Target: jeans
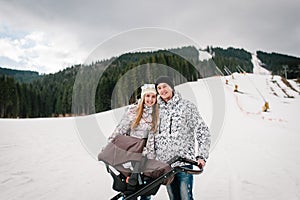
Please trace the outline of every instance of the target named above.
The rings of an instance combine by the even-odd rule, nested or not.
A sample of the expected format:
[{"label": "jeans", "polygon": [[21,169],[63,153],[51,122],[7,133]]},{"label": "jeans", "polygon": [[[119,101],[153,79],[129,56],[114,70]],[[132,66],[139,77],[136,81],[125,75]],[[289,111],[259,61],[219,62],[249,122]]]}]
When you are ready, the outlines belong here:
[{"label": "jeans", "polygon": [[140,200],[151,200],[151,196],[141,196]]},{"label": "jeans", "polygon": [[[180,172],[176,174],[175,174],[174,178],[171,184],[167,186],[167,190],[169,197],[170,200],[193,200],[193,195],[192,191],[193,187],[193,175],[185,173],[186,172]],[[187,165],[189,166],[185,166],[183,167],[188,168],[192,169],[194,167],[191,165]]]}]

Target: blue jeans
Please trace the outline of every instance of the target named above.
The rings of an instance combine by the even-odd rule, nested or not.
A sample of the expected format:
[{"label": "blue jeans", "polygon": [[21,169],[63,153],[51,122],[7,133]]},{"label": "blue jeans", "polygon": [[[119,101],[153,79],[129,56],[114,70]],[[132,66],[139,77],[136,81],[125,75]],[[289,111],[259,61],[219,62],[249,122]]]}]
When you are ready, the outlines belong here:
[{"label": "blue jeans", "polygon": [[[171,184],[167,186],[167,190],[169,197],[170,200],[193,200],[193,195],[192,191],[193,187],[193,175],[185,173],[186,172],[180,172],[176,174],[175,174],[174,178]],[[194,167],[191,165],[189,165],[184,167],[192,169]]]},{"label": "blue jeans", "polygon": [[151,200],[151,196],[141,196],[140,200]]}]

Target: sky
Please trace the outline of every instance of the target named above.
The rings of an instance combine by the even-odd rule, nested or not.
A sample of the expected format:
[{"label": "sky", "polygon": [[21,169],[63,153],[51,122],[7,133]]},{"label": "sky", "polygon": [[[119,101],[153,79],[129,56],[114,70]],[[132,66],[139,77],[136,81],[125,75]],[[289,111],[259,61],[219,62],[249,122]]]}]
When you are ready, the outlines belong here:
[{"label": "sky", "polygon": [[[237,48],[243,48],[248,51],[253,52],[260,50],[271,53],[275,52],[300,57],[300,12],[300,3],[296,0],[255,0],[251,1],[231,0],[223,0],[205,1],[201,0],[183,1],[175,0],[160,1],[156,0],[150,1],[141,0],[113,1],[107,1],[91,0],[87,1],[75,0],[65,0],[59,1],[45,0],[41,1],[35,0],[0,0],[0,67],[37,71],[41,73],[53,73],[75,64],[84,63],[91,53],[102,44],[129,31],[152,27],[175,32],[185,36],[202,48],[209,46],[226,48],[231,46]],[[176,41],[173,46],[185,45]],[[147,35],[151,38],[155,40],[155,36]],[[162,46],[163,49],[170,46]],[[138,48],[146,48],[142,46]]]}]

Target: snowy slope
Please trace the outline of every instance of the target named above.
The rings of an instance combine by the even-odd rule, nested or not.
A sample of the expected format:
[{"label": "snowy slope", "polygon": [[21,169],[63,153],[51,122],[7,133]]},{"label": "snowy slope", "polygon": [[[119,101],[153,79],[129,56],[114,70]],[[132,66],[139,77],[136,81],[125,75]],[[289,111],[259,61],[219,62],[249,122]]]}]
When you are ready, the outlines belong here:
[{"label": "snowy slope", "polygon": [[201,51],[200,49],[199,54],[199,59],[200,61],[212,59],[212,55],[206,51]]},{"label": "snowy slope", "polygon": [[252,53],[252,57],[251,61],[253,65],[253,73],[256,74],[265,75],[269,75],[272,73],[270,72],[266,69],[262,67],[260,66],[262,66],[262,62],[258,59],[256,53],[254,53],[253,55]]},{"label": "snowy slope", "polygon": [[[296,169],[300,166],[300,160],[298,154],[300,152],[299,141],[300,137],[297,117],[298,113],[296,108],[300,107],[299,95],[294,99],[279,98],[271,93],[268,84],[271,77],[269,76],[234,74],[234,83],[238,84],[241,92],[233,92],[233,88],[229,84],[226,88],[226,96],[228,108],[228,115],[222,137],[218,144],[212,153],[208,166],[201,182],[204,188],[199,190],[199,194],[205,199],[300,199],[300,188],[298,184],[300,176]],[[261,108],[264,102],[259,92],[263,94],[263,96],[270,104],[270,111],[265,113],[261,112]],[[258,88],[257,92],[254,86]]]},{"label": "snowy slope", "polygon": [[[226,78],[230,81],[226,85],[224,77],[214,77],[210,79],[221,80],[224,86],[225,116],[224,124],[217,141],[211,150],[210,158],[203,174],[195,177],[195,184],[194,191],[196,199],[211,200],[241,200],[264,200],[268,199],[279,200],[300,200],[300,175],[299,171],[300,163],[300,138],[299,117],[300,95],[288,87],[284,88],[288,94],[293,95],[295,98],[287,98],[281,93],[283,85],[281,79],[265,74],[236,74]],[[94,156],[87,152],[75,126],[75,118],[50,119],[0,119],[0,199],[11,200],[40,200],[67,199],[78,200],[87,199],[91,200],[108,199],[116,193],[111,188],[112,180],[102,164],[97,162]],[[211,93],[207,89],[207,80],[200,80],[197,82],[187,83],[176,87],[183,95],[196,103],[203,117],[211,127],[213,114],[218,114],[211,102]],[[114,128],[120,116],[112,111],[84,117],[87,121],[90,117],[95,118],[100,129],[108,135]],[[167,199],[164,185],[153,199]],[[261,112],[265,101],[269,102],[270,108],[268,112]],[[233,92],[235,83],[238,87],[240,92]],[[188,93],[192,89],[194,95],[190,97]],[[273,84],[274,79],[279,84]],[[118,112],[122,112],[121,108]]]}]

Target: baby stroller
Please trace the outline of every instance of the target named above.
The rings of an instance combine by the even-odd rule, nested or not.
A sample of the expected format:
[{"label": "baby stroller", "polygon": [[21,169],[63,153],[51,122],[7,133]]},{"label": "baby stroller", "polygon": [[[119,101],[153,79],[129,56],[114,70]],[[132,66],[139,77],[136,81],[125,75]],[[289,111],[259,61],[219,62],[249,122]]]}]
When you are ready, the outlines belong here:
[{"label": "baby stroller", "polygon": [[[200,174],[204,170],[198,166],[196,161],[176,156],[166,163],[152,159],[148,159],[141,154],[146,143],[146,139],[141,139],[129,136],[121,135],[117,135],[103,150],[98,156],[98,160],[104,162],[108,171],[113,178],[113,190],[120,192],[110,200],[117,200],[122,197],[125,200],[135,200],[140,196],[155,195],[162,184],[166,185],[170,184],[175,174],[179,172],[184,172],[192,174]],[[172,163],[181,162],[197,166],[199,169],[196,170],[178,166],[176,167],[171,167]]]}]

